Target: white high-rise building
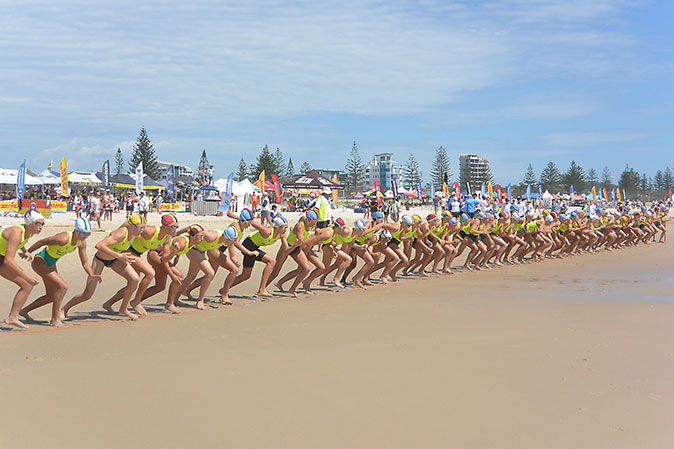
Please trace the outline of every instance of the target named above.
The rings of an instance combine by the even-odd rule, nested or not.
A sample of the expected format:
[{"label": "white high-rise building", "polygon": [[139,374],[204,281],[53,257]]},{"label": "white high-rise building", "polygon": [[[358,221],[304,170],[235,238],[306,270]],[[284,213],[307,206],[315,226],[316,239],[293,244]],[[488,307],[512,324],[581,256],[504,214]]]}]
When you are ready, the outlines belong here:
[{"label": "white high-rise building", "polygon": [[395,179],[399,186],[402,175],[402,166],[396,165],[393,159],[393,153],[381,153],[379,154],[375,154],[372,160],[366,165],[365,172],[367,181],[369,185],[374,185],[374,180],[378,181],[382,190],[384,192],[392,188],[392,184],[391,180]]},{"label": "white high-rise building", "polygon": [[475,154],[459,154],[459,164],[461,188],[464,189],[467,182],[470,183],[471,191],[480,190],[483,182],[487,182],[490,174],[489,167],[489,161]]}]

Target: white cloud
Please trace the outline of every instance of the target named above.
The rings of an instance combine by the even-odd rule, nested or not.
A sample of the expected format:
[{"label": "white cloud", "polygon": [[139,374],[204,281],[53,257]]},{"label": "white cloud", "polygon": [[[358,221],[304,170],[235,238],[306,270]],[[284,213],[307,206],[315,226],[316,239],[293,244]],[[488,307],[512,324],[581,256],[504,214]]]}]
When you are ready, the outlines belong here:
[{"label": "white cloud", "polygon": [[609,131],[605,132],[565,132],[551,133],[544,136],[544,140],[546,144],[554,146],[583,147],[587,147],[600,145],[621,143],[636,140],[645,137],[644,134],[631,132],[619,131]]}]

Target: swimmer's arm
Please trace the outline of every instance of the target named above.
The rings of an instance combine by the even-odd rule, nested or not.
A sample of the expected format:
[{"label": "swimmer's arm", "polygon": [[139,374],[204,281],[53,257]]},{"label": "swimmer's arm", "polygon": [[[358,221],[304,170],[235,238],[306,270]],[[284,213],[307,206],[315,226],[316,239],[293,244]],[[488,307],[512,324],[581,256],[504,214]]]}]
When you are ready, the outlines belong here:
[{"label": "swimmer's arm", "polygon": [[188,232],[190,227],[191,226],[188,226],[181,228],[176,231],[175,235],[180,235]]},{"label": "swimmer's arm", "polygon": [[234,244],[229,244],[227,248],[229,258],[231,259],[234,264],[238,267],[241,265],[240,262],[236,256],[236,252],[234,250]]},{"label": "swimmer's arm", "polygon": [[78,248],[78,255],[82,266],[85,272],[87,273],[88,277],[93,277],[94,273],[92,267],[88,260],[87,251],[86,240],[83,240]]},{"label": "swimmer's arm", "polygon": [[39,240],[29,247],[26,251],[29,253],[33,253],[38,249],[44,246],[53,245],[64,245],[68,243],[68,238],[70,234],[63,232],[62,233],[56,234],[52,236],[46,237]]},{"label": "swimmer's arm", "polygon": [[273,229],[263,225],[255,221],[252,221],[250,225],[258,231],[259,231],[261,236],[265,239],[269,237],[272,233]]},{"label": "swimmer's arm", "polygon": [[291,247],[290,246],[287,241],[287,235],[286,237],[287,232],[285,230],[284,232],[281,236],[280,241],[281,239],[281,249],[284,251],[289,251],[287,250]]},{"label": "swimmer's arm", "polygon": [[98,242],[95,246],[96,250],[102,254],[102,255],[107,256],[112,259],[121,257],[123,255],[108,248],[108,246],[122,241],[126,232],[124,228],[119,228],[111,233],[111,234],[102,240]]},{"label": "swimmer's arm", "polygon": [[233,243],[233,247],[234,246],[243,254],[248,256],[255,257],[258,255],[257,251],[253,252],[244,247],[238,240],[234,242]]},{"label": "swimmer's arm", "polygon": [[13,274],[22,278],[35,285],[38,282],[31,282],[37,278],[29,275],[19,267],[15,260],[17,250],[21,236],[21,231],[16,227],[7,228],[3,233],[3,237],[8,241],[5,254],[3,266],[8,267]]}]

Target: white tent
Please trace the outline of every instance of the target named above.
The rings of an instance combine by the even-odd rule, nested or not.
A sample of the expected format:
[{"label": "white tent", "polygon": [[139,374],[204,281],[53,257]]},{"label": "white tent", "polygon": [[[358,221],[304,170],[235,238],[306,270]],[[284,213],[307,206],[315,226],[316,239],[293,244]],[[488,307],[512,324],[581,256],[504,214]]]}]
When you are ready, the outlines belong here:
[{"label": "white tent", "polygon": [[542,198],[542,199],[546,200],[550,200],[554,199],[554,196],[547,190],[543,193]]},{"label": "white tent", "polygon": [[[218,179],[213,182],[213,186],[220,192],[224,192],[226,190],[227,180],[226,178],[221,178],[219,179]],[[235,182],[232,184],[234,185],[237,183]]]},{"label": "white tent", "polygon": [[47,169],[37,175],[37,178],[41,179],[44,184],[47,185],[54,185],[61,184],[61,179],[48,170]]},{"label": "white tent", "polygon": [[[0,184],[16,185],[17,181],[18,169],[0,169]],[[27,172],[25,175],[25,185],[43,185],[42,179],[29,175]]]},{"label": "white tent", "polygon": [[94,172],[71,172],[68,176],[69,183],[78,184],[102,184],[102,181],[98,178]]},{"label": "white tent", "polygon": [[234,195],[239,196],[243,196],[247,194],[251,195],[251,194],[260,190],[254,186],[247,178],[237,183],[234,183],[233,187],[233,191]]}]

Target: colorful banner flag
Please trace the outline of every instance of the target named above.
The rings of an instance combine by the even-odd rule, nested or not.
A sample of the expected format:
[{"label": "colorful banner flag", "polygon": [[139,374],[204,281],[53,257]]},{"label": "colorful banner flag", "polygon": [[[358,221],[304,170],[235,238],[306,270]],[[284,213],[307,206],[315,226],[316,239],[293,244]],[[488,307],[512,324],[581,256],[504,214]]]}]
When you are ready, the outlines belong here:
[{"label": "colorful banner flag", "polygon": [[277,175],[276,174],[272,174],[271,176],[274,187],[275,197],[275,202],[277,203],[281,203],[281,201],[282,193],[279,179]]},{"label": "colorful banner flag", "polygon": [[167,193],[170,199],[175,197],[175,166],[170,164],[167,170],[166,174],[167,184]]},{"label": "colorful banner flag", "polygon": [[455,182],[454,185],[455,193],[457,198],[461,198],[460,186],[458,182]]},{"label": "colorful banner flag", "polygon": [[499,204],[501,204],[503,202],[502,199],[502,190],[500,185],[498,184],[496,184],[496,187],[498,199]]},{"label": "colorful banner flag", "polygon": [[486,184],[484,181],[481,186],[481,196],[482,198],[486,197]]},{"label": "colorful banner flag", "polygon": [[104,187],[105,186],[109,186],[110,184],[110,164],[109,159],[105,161],[102,167],[102,173],[103,179],[102,179]]},{"label": "colorful banner flag", "polygon": [[266,190],[265,179],[265,170],[263,170],[259,175],[259,180],[258,178],[260,191],[262,194]]},{"label": "colorful banner flag", "polygon": [[446,199],[449,198],[449,188],[447,183],[445,181],[443,184],[443,195]]},{"label": "colorful banner flag", "polygon": [[422,191],[422,187],[421,182],[422,181],[418,180],[417,185],[417,189],[418,199],[421,200],[422,200],[423,195]]},{"label": "colorful banner flag", "polygon": [[619,188],[616,188],[616,197],[618,201],[621,201],[621,193]]},{"label": "colorful banner flag", "polygon": [[374,185],[378,204],[381,204],[383,200],[382,197],[381,189],[379,181],[375,179],[376,180],[373,180]]},{"label": "colorful banner flag", "polygon": [[573,201],[574,197],[574,186],[572,185],[570,185],[570,192],[571,198]]},{"label": "colorful banner flag", "polygon": [[470,184],[469,182],[466,182],[467,190],[467,195],[470,196],[472,195],[471,191]]},{"label": "colorful banner flag", "polygon": [[672,189],[669,189],[669,199],[672,200]]},{"label": "colorful banner flag", "polygon": [[624,201],[627,201],[627,197],[625,189],[623,189],[623,193],[622,197]]},{"label": "colorful banner flag", "polygon": [[[25,186],[26,164],[26,159],[20,164],[17,174],[17,184],[16,191],[18,200],[23,199],[25,191]],[[19,210],[21,207],[19,205]]]},{"label": "colorful banner flag", "polygon": [[65,155],[60,162],[59,166],[61,181],[61,195],[66,197],[70,196],[69,195],[68,172],[66,159]]},{"label": "colorful banner flag", "polygon": [[138,165],[135,171],[136,181],[136,194],[139,195],[143,191],[144,185],[144,179],[143,164],[141,160]]},{"label": "colorful banner flag", "polygon": [[601,190],[603,190],[603,195],[605,200],[608,201],[609,199],[607,189],[605,187]]},{"label": "colorful banner flag", "polygon": [[[336,188],[332,188],[332,201],[335,202],[338,200],[338,191]],[[336,185],[339,184],[339,181],[336,173],[335,172],[331,181]],[[283,193],[281,190],[281,198]]]},{"label": "colorful banner flag", "polygon": [[592,187],[592,191],[593,201],[595,201],[596,203],[597,199],[597,194],[595,186]]},{"label": "colorful banner flag", "polygon": [[430,187],[430,195],[431,199],[435,197],[435,189],[434,184],[435,183],[431,182]]},{"label": "colorful banner flag", "polygon": [[529,183],[527,186],[526,195],[527,195],[527,199],[531,199],[531,187]]},{"label": "colorful banner flag", "polygon": [[492,183],[490,180],[487,186],[488,192],[488,193],[490,201],[493,201],[493,188]]},{"label": "colorful banner flag", "polygon": [[507,187],[507,195],[509,199],[512,199],[512,188],[510,182]]},{"label": "colorful banner flag", "polygon": [[611,189],[612,202],[613,201],[617,200],[616,199],[615,189]]},{"label": "colorful banner flag", "polygon": [[392,190],[394,197],[398,197],[398,191],[397,180],[394,178],[393,177],[391,181],[392,183]]},{"label": "colorful banner flag", "polygon": [[51,172],[52,168],[53,162],[51,159],[48,165],[47,170]]}]

